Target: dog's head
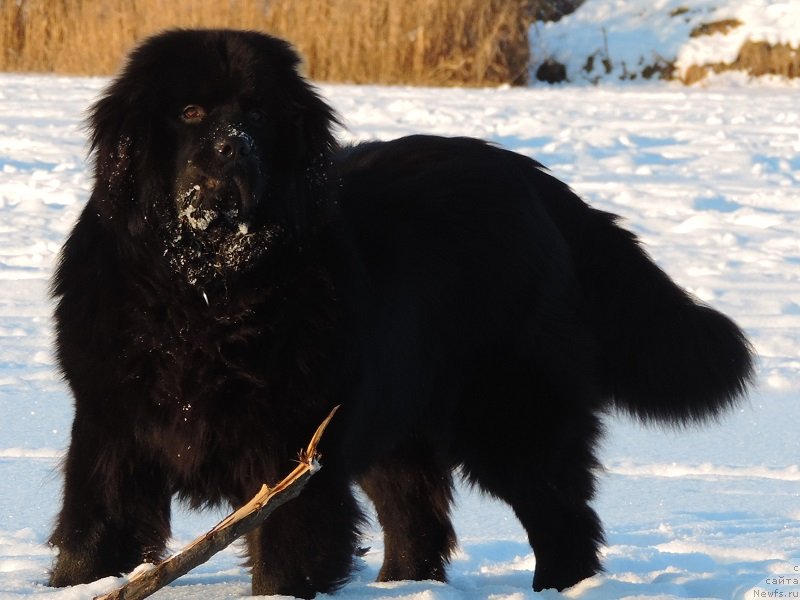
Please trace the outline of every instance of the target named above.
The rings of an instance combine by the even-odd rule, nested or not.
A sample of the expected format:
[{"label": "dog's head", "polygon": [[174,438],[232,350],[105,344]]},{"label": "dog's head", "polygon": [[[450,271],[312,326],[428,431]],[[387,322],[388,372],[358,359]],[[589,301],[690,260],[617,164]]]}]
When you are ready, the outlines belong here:
[{"label": "dog's head", "polygon": [[186,271],[191,280],[241,269],[266,250],[278,235],[285,239],[303,238],[314,224],[321,180],[335,142],[331,130],[336,120],[332,110],[297,72],[299,58],[286,42],[257,32],[218,30],[174,30],[149,38],[131,53],[126,66],[91,110],[90,125],[95,167],[95,188],[92,201],[103,219],[129,237],[158,233],[167,245],[165,251],[175,267]]}]

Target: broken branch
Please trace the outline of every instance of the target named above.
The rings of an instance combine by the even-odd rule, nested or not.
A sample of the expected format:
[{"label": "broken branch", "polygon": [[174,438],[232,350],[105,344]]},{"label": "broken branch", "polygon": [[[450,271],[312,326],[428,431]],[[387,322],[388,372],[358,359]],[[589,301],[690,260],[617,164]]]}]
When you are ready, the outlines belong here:
[{"label": "broken branch", "polygon": [[309,479],[319,468],[317,447],[324,431],[338,408],[337,405],[318,427],[306,449],[301,451],[298,466],[273,488],[264,484],[257,494],[246,504],[225,518],[212,529],[192,542],[185,548],[146,571],[141,573],[113,592],[95,598],[94,600],[139,600],[147,597],[211,558],[238,538],[259,526],[280,506],[298,496]]}]

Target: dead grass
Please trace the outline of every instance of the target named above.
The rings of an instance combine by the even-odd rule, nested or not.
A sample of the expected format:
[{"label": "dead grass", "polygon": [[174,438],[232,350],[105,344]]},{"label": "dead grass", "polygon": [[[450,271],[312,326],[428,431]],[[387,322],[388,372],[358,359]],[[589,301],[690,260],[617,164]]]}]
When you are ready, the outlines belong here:
[{"label": "dead grass", "polygon": [[709,35],[720,34],[724,35],[733,30],[743,25],[743,23],[737,19],[724,19],[715,22],[703,23],[694,28],[690,33],[690,37],[692,38]]},{"label": "dead grass", "polygon": [[269,0],[194,0],[188,3],[166,0],[0,0],[0,70],[52,72],[71,74],[110,74],[117,70],[124,55],[143,37],[170,27],[223,27],[255,29],[270,32],[290,40],[306,58],[308,75],[317,80],[334,81],[440,85],[488,85],[506,83],[525,84],[528,63],[527,22],[523,16],[526,2],[515,0]]},{"label": "dead grass", "polygon": [[681,79],[685,84],[689,85],[702,80],[710,73],[720,73],[728,71],[742,71],[754,77],[766,75],[777,75],[789,78],[800,77],[800,49],[784,44],[772,45],[765,42],[746,41],[742,46],[736,59],[733,63],[718,63],[702,65],[692,65],[686,70]]}]

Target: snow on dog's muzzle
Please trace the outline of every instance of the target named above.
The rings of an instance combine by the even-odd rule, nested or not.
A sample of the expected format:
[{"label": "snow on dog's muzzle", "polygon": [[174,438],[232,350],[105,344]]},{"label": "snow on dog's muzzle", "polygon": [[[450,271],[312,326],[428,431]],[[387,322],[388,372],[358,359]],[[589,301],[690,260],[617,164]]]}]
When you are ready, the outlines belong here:
[{"label": "snow on dog's muzzle", "polygon": [[258,152],[253,138],[245,132],[233,126],[225,126],[216,130],[211,137],[212,141],[188,161],[178,177],[176,188],[176,200],[179,219],[198,232],[218,227],[245,234],[249,231],[264,189],[263,176]]}]

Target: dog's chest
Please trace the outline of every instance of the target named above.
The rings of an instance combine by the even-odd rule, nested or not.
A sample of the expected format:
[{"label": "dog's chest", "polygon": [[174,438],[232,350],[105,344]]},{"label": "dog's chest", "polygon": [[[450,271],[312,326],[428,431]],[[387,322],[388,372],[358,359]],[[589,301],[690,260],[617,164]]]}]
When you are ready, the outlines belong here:
[{"label": "dog's chest", "polygon": [[332,334],[336,323],[334,302],[328,289],[305,283],[302,287],[254,292],[235,301],[200,293],[194,298],[177,298],[152,305],[136,319],[128,357],[146,392],[140,410],[149,425],[146,443],[171,474],[177,490],[206,502],[237,494],[249,486],[243,473],[258,474],[261,481],[271,480],[279,472],[286,452],[296,453],[307,433],[304,421],[315,418],[328,396],[325,382],[329,367]]},{"label": "dog's chest", "polygon": [[259,370],[260,346],[267,345],[274,333],[268,319],[264,318],[265,309],[257,301],[247,305],[210,307],[201,296],[197,298],[168,298],[149,305],[131,317],[131,328],[126,356],[132,363],[132,370],[149,382],[151,389],[149,401],[154,405],[168,407],[178,398],[207,396],[214,393],[226,380],[236,376],[251,377]]}]

